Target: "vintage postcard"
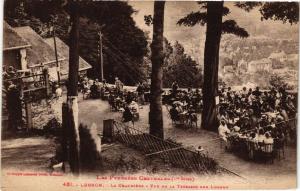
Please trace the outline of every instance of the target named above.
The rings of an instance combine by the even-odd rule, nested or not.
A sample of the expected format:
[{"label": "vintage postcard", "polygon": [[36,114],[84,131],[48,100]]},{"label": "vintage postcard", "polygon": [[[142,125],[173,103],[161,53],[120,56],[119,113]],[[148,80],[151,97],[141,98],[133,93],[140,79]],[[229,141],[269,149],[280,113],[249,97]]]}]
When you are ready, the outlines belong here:
[{"label": "vintage postcard", "polygon": [[299,38],[299,2],[245,1],[135,1],[50,0],[4,0],[2,30],[2,78],[1,173],[1,191],[94,190],[217,190],[240,189],[296,189],[297,171],[297,142]]}]

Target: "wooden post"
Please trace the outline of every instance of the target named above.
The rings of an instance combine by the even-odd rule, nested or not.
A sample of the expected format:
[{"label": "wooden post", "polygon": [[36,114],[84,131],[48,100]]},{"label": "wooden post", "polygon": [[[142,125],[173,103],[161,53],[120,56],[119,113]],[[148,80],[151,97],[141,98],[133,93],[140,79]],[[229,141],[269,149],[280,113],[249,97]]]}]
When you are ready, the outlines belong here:
[{"label": "wooden post", "polygon": [[99,48],[98,52],[99,50],[99,54],[98,57],[99,55],[100,65],[100,72],[101,72],[100,76],[101,82],[102,82],[104,78],[103,69],[103,50],[102,39],[102,35],[103,35],[101,31],[98,33],[99,37]]},{"label": "wooden post", "polygon": [[57,73],[58,83],[60,86],[60,66],[58,61],[57,46],[56,44],[55,31],[53,26],[53,35],[54,43],[55,55],[56,61]]},{"label": "wooden post", "polygon": [[106,119],[108,120],[103,120],[103,142],[107,142],[109,143],[113,142],[114,136],[113,138],[114,134],[114,127],[113,129],[114,120],[112,119]]},{"label": "wooden post", "polygon": [[33,128],[32,113],[31,103],[26,101],[25,103],[26,119],[27,127],[27,131]]},{"label": "wooden post", "polygon": [[51,96],[52,91],[51,93],[51,91],[49,77],[48,73],[48,69],[44,69],[43,72],[44,77],[45,81],[46,95],[47,97]]}]

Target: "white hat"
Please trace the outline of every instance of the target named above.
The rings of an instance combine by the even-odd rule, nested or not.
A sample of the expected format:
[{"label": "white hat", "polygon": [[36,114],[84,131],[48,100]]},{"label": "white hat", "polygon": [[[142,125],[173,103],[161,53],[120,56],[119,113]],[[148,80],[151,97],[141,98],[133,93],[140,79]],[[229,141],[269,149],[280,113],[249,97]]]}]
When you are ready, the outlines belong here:
[{"label": "white hat", "polygon": [[239,130],[240,132],[240,127],[236,126],[233,127],[234,131],[238,132]]}]

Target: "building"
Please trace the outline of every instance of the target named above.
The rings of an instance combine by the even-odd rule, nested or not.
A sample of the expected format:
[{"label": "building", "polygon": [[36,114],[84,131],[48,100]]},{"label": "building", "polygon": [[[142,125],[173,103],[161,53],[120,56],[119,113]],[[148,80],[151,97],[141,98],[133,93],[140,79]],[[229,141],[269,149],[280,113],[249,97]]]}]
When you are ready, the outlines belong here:
[{"label": "building", "polygon": [[3,35],[4,33],[3,40],[3,65],[4,69],[6,69],[10,66],[18,70],[23,70],[27,68],[26,51],[27,47],[28,48],[32,46],[24,39],[14,31],[12,27],[10,27],[5,21],[3,24]]},{"label": "building", "polygon": [[234,69],[232,65],[227,65],[223,66],[223,72],[224,74],[229,73],[234,73]]},{"label": "building", "polygon": [[[58,78],[59,73],[59,69],[56,64],[56,60],[55,53],[51,46],[48,45],[41,36],[36,33],[31,27],[27,26],[23,27],[18,27],[14,28],[18,35],[25,39],[31,46],[26,49],[27,54],[26,58],[27,62],[27,69],[29,69],[34,73],[41,73],[41,72],[44,68],[48,68],[51,80],[56,81]],[[65,58],[63,57],[58,57],[58,66]]]},{"label": "building", "polygon": [[280,52],[273,53],[272,52],[268,58],[272,60],[280,61],[281,62],[285,62],[287,60],[287,56],[285,52],[284,51],[280,51]]},{"label": "building", "polygon": [[264,58],[263,59],[252,61],[248,63],[248,70],[247,68],[248,73],[265,72],[271,72],[272,68],[272,63],[270,59]]},{"label": "building", "polygon": [[[18,70],[30,70],[32,73],[37,74],[41,73],[44,68],[47,68],[49,72],[50,78],[53,81],[57,81],[59,75],[63,80],[67,79],[69,67],[68,58],[69,60],[69,47],[65,44],[57,37],[57,43],[58,59],[56,59],[53,42],[51,45],[50,39],[44,39],[38,34],[29,26],[19,27],[13,28],[4,21],[4,32],[3,63],[4,67],[11,66]],[[79,72],[86,72],[92,66],[81,58],[80,57]]]},{"label": "building", "polygon": [[[69,62],[69,46],[65,44],[62,40],[57,37],[55,37],[58,56],[66,58],[60,63],[60,67],[61,79],[64,80],[68,78]],[[79,57],[79,70],[80,74],[86,74],[87,70],[92,68],[91,65],[86,62],[83,58]],[[47,44],[50,45],[53,50],[54,50],[54,38],[47,38],[45,39],[44,39]]]},{"label": "building", "polygon": [[247,62],[243,59],[239,61],[238,60],[237,68],[237,72],[240,73],[246,73],[248,69],[248,62]]}]

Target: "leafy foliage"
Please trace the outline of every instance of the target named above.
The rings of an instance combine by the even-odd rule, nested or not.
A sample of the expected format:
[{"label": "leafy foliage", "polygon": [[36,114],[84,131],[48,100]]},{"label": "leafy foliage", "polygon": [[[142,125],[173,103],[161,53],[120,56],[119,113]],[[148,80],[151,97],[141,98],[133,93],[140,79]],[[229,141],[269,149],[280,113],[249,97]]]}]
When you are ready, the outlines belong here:
[{"label": "leafy foliage", "polygon": [[196,61],[195,61],[189,56],[184,52],[184,48],[183,47],[180,43],[176,41],[174,45],[172,46],[169,44],[167,40],[165,40],[165,60],[163,72],[163,86],[166,87],[171,87],[172,83],[176,80],[180,88],[181,87],[186,88],[191,87],[198,88],[202,86],[202,71],[197,65]]},{"label": "leafy foliage", "polygon": [[248,12],[249,12],[256,7],[262,5],[262,3],[260,2],[237,2],[236,1],[235,6],[244,10]]},{"label": "leafy foliage", "polygon": [[195,26],[196,24],[205,25],[207,21],[207,14],[206,12],[202,12],[198,11],[199,12],[193,12],[189,14],[185,17],[180,19],[177,23],[177,24],[187,26]]},{"label": "leafy foliage", "polygon": [[[204,26],[207,22],[207,3],[203,2],[197,4],[201,5],[200,6],[200,9],[201,11],[193,12],[184,17],[179,20],[178,20],[177,24],[191,27],[196,25],[197,24],[201,24],[199,25]],[[241,37],[248,37],[249,35],[245,29],[238,26],[236,22],[233,20],[227,20],[223,22],[222,27],[222,33],[234,34],[235,35]],[[223,11],[222,15],[225,16],[231,13],[228,7],[223,7]],[[204,11],[203,13],[202,11],[203,9]]]},{"label": "leafy foliage", "polygon": [[145,23],[148,27],[149,26],[153,24],[153,20],[152,15],[145,15],[144,18]]},{"label": "leafy foliage", "polygon": [[291,24],[293,24],[298,23],[299,17],[299,3],[297,2],[267,2],[261,7],[260,11],[262,15],[262,19],[268,20],[266,19],[276,20],[280,20],[284,22],[284,23],[288,22]]},{"label": "leafy foliage", "polygon": [[289,22],[290,24],[294,24],[298,23],[299,17],[299,3],[297,2],[263,2],[265,3],[259,2],[238,2],[234,5],[248,12],[257,7],[259,7],[259,10],[262,16],[261,15],[261,20],[266,20],[270,19],[271,20],[279,20],[283,21],[283,23]]},{"label": "leafy foliage", "polygon": [[231,20],[227,20],[222,23],[222,32],[225,33],[233,34],[240,37],[248,37],[249,35],[247,31],[243,28],[239,27],[236,22],[237,21]]},{"label": "leafy foliage", "polygon": [[281,76],[276,75],[272,75],[270,78],[269,84],[270,82],[271,87],[274,87],[276,89],[289,89],[289,86],[288,85]]}]

